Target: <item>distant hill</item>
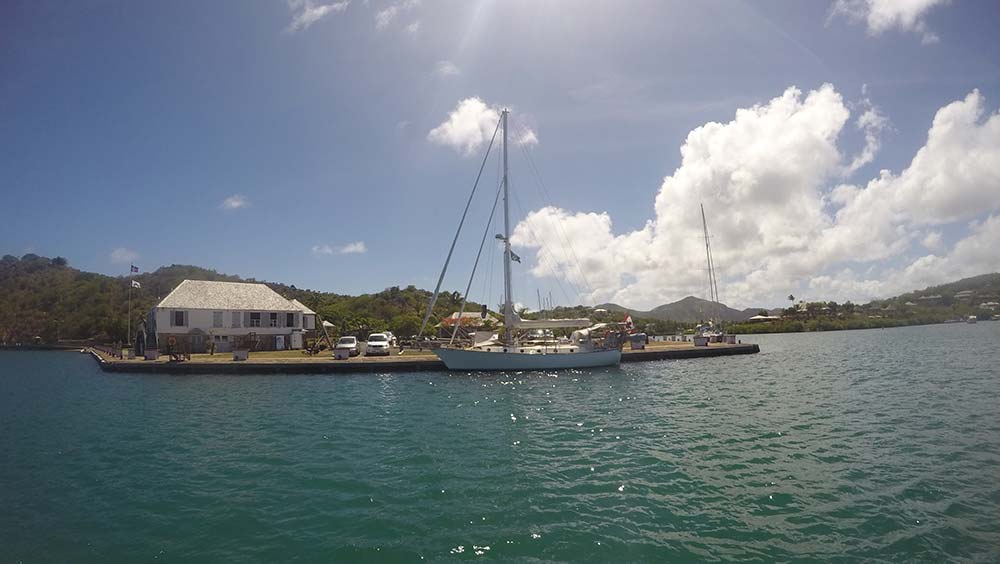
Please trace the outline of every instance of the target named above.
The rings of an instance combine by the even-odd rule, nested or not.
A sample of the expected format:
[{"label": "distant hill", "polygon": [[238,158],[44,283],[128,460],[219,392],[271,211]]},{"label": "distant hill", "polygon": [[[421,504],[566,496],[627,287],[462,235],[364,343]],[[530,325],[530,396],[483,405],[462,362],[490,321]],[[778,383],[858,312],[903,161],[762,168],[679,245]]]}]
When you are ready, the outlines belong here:
[{"label": "distant hill", "polygon": [[691,295],[678,301],[662,305],[648,311],[631,309],[612,303],[601,304],[595,307],[630,313],[635,317],[642,317],[688,323],[693,323],[713,319],[731,322],[745,320],[759,313],[763,308],[749,308],[741,311],[729,307],[723,304],[717,304]]},{"label": "distant hill", "polygon": [[970,299],[978,298],[984,301],[996,301],[1000,295],[1000,273],[991,273],[962,279],[957,281],[941,285],[929,287],[922,290],[907,293],[884,301],[908,301],[937,296],[941,296],[942,301],[952,300],[961,292],[971,293]]}]

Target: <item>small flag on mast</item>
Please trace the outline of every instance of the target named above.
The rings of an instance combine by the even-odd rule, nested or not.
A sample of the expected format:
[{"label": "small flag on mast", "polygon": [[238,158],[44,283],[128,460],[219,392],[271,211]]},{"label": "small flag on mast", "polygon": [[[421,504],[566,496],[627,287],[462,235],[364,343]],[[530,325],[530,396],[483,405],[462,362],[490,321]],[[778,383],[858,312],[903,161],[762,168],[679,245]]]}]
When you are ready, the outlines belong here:
[{"label": "small flag on mast", "polygon": [[134,265],[130,265],[130,269],[131,273],[137,273],[139,272],[139,268],[138,267]]},{"label": "small flag on mast", "polygon": [[141,285],[139,281],[133,280],[131,282],[131,287],[134,288],[141,288]]},{"label": "small flag on mast", "polygon": [[626,330],[630,333],[634,331],[634,326],[631,315],[627,314],[624,320],[624,326]]},{"label": "small flag on mast", "polygon": [[516,254],[512,251],[510,251],[510,256],[512,261],[520,263],[521,262],[521,258]]}]

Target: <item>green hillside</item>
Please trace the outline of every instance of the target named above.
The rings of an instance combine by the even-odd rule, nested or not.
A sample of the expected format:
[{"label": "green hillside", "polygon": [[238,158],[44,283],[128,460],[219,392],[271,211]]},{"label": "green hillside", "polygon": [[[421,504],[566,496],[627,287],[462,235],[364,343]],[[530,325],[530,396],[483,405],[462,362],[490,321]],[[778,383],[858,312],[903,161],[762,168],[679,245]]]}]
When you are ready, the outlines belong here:
[{"label": "green hillside", "polygon": [[[129,279],[85,272],[72,268],[61,256],[52,259],[31,254],[19,258],[9,255],[0,258],[0,343],[31,343],[38,337],[43,343],[54,343],[60,340],[93,339],[106,342],[125,339],[128,310]],[[336,325],[335,333],[365,333],[371,330],[389,329],[400,335],[410,335],[417,332],[431,293],[411,286],[404,288],[392,287],[377,293],[352,296],[302,289],[283,284],[266,282],[270,287],[287,298],[297,299]],[[137,323],[147,311],[184,279],[260,282],[189,265],[170,265],[134,277],[142,286],[131,294],[133,324]],[[440,294],[431,323],[459,309],[461,296],[455,292]],[[478,310],[481,305],[471,302],[465,306],[468,312]]]},{"label": "green hillside", "polygon": [[766,333],[876,328],[960,321],[972,316],[982,319],[990,319],[995,312],[982,305],[1000,301],[1000,272],[962,279],[954,282],[907,293],[892,298],[877,300],[864,304],[825,302],[804,303],[782,310],[780,320],[754,324],[746,323],[730,326],[731,331],[741,333]]}]

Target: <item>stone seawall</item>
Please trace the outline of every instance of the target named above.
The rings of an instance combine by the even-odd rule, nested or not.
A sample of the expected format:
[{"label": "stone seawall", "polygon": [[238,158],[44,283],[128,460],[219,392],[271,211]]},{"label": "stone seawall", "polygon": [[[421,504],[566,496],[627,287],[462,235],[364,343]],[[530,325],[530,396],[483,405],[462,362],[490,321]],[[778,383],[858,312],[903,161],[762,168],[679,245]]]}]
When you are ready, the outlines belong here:
[{"label": "stone seawall", "polygon": [[[433,371],[447,370],[443,363],[435,357],[429,355],[425,357],[367,359],[363,357],[339,361],[329,358],[296,360],[252,359],[240,362],[226,361],[201,362],[197,361],[171,362],[109,359],[93,351],[91,353],[104,371],[124,373],[193,374],[312,374],[338,373],[345,374]],[[665,360],[675,360],[760,353],[759,345],[753,344],[740,344],[734,345],[715,344],[705,347],[694,346],[653,348],[641,351],[623,351],[622,363]]]}]

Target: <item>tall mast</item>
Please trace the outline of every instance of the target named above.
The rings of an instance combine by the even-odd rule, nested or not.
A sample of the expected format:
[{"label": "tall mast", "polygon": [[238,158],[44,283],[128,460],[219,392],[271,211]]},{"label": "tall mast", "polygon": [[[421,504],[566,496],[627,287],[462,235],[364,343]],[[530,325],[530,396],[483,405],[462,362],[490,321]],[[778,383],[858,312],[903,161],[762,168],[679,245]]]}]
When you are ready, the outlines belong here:
[{"label": "tall mast", "polygon": [[504,214],[504,276],[505,292],[504,315],[504,343],[509,346],[513,343],[513,324],[514,316],[512,300],[511,275],[511,255],[510,232],[508,148],[508,119],[509,111],[505,108],[502,113],[503,145],[503,192]]},{"label": "tall mast", "polygon": [[708,271],[708,280],[710,297],[710,301],[718,304],[719,298],[718,291],[710,245],[709,235],[707,227],[707,223],[703,204],[700,204],[703,226],[706,250],[706,255]]}]

